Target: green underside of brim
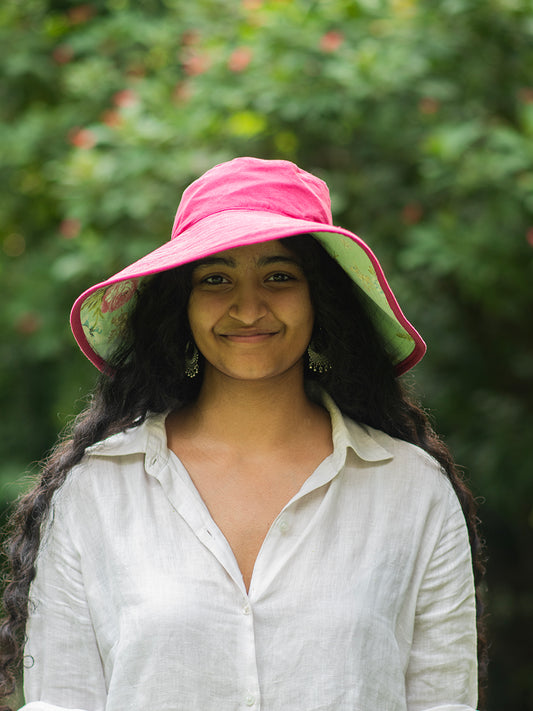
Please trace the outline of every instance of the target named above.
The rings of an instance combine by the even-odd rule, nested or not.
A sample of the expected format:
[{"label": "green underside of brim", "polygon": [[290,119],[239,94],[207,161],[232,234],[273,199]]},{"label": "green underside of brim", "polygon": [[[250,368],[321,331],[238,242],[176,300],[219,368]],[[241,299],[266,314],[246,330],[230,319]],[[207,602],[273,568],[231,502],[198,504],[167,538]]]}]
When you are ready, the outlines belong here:
[{"label": "green underside of brim", "polygon": [[359,288],[365,297],[365,305],[371,318],[382,337],[386,348],[392,360],[395,365],[405,360],[413,353],[416,344],[412,335],[400,324],[381,287],[373,264],[366,252],[349,237],[340,233],[312,233],[325,249],[341,266]]},{"label": "green underside of brim", "polygon": [[[87,340],[94,351],[105,361],[109,361],[123,343],[128,317],[135,303],[137,290],[139,283],[151,277],[126,280],[98,290],[89,295],[82,305],[80,312],[81,324]],[[104,301],[111,307],[102,313]],[[115,302],[117,308],[111,308]]]}]

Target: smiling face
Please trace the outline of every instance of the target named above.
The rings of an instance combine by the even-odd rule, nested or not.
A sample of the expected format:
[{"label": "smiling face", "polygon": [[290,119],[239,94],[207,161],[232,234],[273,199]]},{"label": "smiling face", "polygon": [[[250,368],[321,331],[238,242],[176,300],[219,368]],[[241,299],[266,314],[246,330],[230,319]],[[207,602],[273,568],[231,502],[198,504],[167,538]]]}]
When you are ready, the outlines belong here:
[{"label": "smiling face", "polygon": [[192,287],[188,307],[188,315],[191,331],[198,348],[206,360],[206,371],[244,380],[261,380],[271,378],[293,369],[301,372],[303,355],[311,338],[314,319],[307,280],[296,257],[279,240],[225,250],[195,264],[192,276]]}]

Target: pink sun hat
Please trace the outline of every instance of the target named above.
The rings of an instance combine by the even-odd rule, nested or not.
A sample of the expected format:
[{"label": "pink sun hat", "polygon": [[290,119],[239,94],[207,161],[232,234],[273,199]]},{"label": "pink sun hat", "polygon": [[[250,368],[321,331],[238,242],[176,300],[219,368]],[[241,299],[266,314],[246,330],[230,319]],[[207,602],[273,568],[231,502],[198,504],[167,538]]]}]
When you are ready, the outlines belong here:
[{"label": "pink sun hat", "polygon": [[366,243],[350,231],[333,225],[328,187],[322,180],[287,161],[242,157],[215,166],[190,185],[184,192],[176,214],[170,240],[108,279],[89,288],[75,301],[71,314],[72,331],[81,350],[99,370],[110,372],[109,360],[123,340],[129,313],[134,306],[139,285],[147,277],[228,249],[301,234],[311,234],[340,265],[365,296],[364,302],[399,375],[411,368],[423,357],[426,347],[421,337],[404,315],[388,284],[378,260]]}]

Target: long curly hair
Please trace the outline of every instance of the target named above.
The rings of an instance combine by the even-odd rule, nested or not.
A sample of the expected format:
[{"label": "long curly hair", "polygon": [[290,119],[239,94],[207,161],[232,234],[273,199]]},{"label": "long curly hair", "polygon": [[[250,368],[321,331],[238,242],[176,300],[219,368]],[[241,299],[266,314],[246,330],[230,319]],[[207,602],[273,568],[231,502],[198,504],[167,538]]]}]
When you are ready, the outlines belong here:
[{"label": "long curly hair", "polygon": [[[74,421],[44,463],[38,484],[19,500],[10,522],[10,533],[5,548],[9,569],[4,595],[4,618],[0,627],[0,699],[4,699],[14,691],[23,660],[25,626],[27,621],[29,588],[34,577],[42,525],[49,513],[52,498],[89,446],[113,434],[142,423],[149,413],[161,413],[182,407],[196,398],[201,384],[203,363],[200,355],[200,375],[192,380],[185,375],[186,345],[191,337],[187,319],[187,308],[193,265],[185,265],[145,280],[130,318],[128,336],[113,358],[114,374],[101,375],[87,407]],[[368,314],[364,296],[340,267],[313,238],[306,234],[281,240],[299,259],[308,280],[315,317],[313,344],[330,362],[331,368],[326,373],[315,373],[306,367],[306,385],[315,380],[327,391],[343,412],[354,420],[421,447],[436,459],[451,482],[461,504],[468,527],[476,588],[478,628],[479,690],[482,699],[487,665],[487,648],[483,622],[483,606],[480,593],[484,567],[474,499],[453,461],[451,454],[435,433],[426,414],[411,398],[402,382],[396,377],[389,355]],[[5,704],[0,711],[11,711]]]}]

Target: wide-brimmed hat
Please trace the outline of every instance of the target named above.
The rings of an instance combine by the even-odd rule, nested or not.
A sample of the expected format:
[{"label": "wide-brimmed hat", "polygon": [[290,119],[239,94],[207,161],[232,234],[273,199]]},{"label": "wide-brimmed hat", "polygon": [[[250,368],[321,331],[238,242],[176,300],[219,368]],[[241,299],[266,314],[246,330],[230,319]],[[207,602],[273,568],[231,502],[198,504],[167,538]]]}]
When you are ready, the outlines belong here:
[{"label": "wide-brimmed hat", "polygon": [[135,303],[136,293],[142,281],[150,276],[231,248],[302,234],[311,234],[340,265],[366,297],[364,301],[376,327],[380,333],[398,374],[404,373],[421,359],[426,349],[424,341],[403,314],[388,284],[378,260],[366,243],[350,231],[333,225],[328,187],[322,180],[287,161],[243,157],[215,166],[194,182],[184,191],[175,219],[170,240],[105,281],[88,288],[75,302],[71,314],[71,324],[74,335],[82,351],[98,369],[109,370],[109,359],[123,341],[128,316]]}]

